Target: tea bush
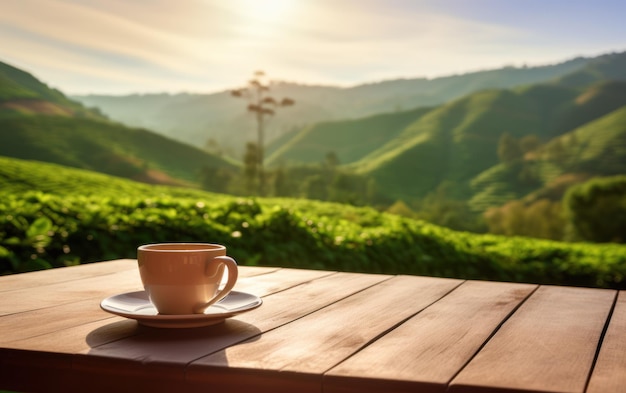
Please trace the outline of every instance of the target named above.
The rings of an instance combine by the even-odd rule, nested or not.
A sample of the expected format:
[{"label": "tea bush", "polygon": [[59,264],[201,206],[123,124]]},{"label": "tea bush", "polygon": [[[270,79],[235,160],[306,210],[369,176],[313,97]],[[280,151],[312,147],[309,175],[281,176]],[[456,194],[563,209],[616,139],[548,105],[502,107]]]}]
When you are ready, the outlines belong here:
[{"label": "tea bush", "polygon": [[154,186],[55,165],[24,161],[0,157],[0,273],[5,274],[121,258],[135,258],[137,245],[156,242],[181,241],[223,243],[239,264],[396,274],[409,274],[476,279],[626,288],[626,246],[612,244],[566,243],[517,237],[473,234],[453,231],[424,222],[384,213],[368,208],[298,199],[253,199],[214,194],[192,189]]},{"label": "tea bush", "polygon": [[2,192],[0,202],[0,270],[5,273],[19,272],[120,258],[135,258],[137,246],[145,243],[174,241],[213,242],[226,244],[230,254],[241,264],[397,274],[411,274],[450,277],[622,288],[626,265],[626,247],[617,245],[571,244],[522,238],[511,238],[455,232],[423,222],[377,212],[370,208],[360,208],[337,204],[285,199],[246,199],[208,194],[204,198],[127,195],[120,197],[89,195],[59,195],[37,192],[19,194]]}]

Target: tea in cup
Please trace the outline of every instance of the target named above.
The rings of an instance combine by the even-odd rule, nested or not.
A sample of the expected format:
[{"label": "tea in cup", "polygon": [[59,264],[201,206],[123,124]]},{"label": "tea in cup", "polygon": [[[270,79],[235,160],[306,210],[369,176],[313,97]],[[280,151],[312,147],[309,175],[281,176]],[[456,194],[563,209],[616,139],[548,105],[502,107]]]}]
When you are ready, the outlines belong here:
[{"label": "tea in cup", "polygon": [[[227,296],[234,286],[238,277],[238,271],[236,261],[230,257],[226,256],[226,247],[218,244],[198,243],[162,243],[138,246],[138,265],[142,282],[150,300],[160,314],[178,315],[191,314],[202,314],[210,305],[215,303]],[[225,285],[220,288],[225,273],[227,277]]]}]

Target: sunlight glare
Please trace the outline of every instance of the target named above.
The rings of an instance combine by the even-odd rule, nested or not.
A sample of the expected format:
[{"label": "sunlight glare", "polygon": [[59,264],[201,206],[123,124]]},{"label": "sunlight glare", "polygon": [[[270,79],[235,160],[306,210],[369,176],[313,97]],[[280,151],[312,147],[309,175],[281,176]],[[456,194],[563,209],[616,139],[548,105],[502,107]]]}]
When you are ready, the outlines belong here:
[{"label": "sunlight glare", "polygon": [[283,16],[290,7],[295,3],[291,0],[267,0],[263,1],[253,0],[246,0],[241,2],[241,10],[247,15],[256,19],[269,22],[274,21]]}]

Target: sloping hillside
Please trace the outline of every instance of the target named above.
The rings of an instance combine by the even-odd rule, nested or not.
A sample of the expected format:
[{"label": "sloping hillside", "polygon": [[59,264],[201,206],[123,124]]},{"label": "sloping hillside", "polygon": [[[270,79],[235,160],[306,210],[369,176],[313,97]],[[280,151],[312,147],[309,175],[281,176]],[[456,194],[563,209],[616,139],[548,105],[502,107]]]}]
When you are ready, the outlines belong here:
[{"label": "sloping hillside", "polygon": [[[303,128],[316,123],[344,119],[355,119],[385,113],[407,110],[418,107],[439,105],[446,102],[483,89],[507,88],[549,81],[580,69],[595,59],[589,58],[577,58],[558,64],[534,67],[508,67],[431,79],[419,78],[382,81],[345,88],[330,86],[314,86],[280,82],[273,85],[270,92],[278,98],[289,97],[296,101],[296,105],[278,113],[267,128],[267,141],[272,141],[296,128]],[[210,136],[222,145],[240,152],[248,140],[254,140],[254,119],[246,114],[246,103],[233,98],[228,91],[211,94],[165,94],[114,96],[75,96],[76,99],[90,106],[96,106],[112,118],[133,126],[148,127],[160,133],[196,146],[202,146]],[[271,78],[280,79],[280,75],[272,75],[271,70],[267,70]],[[242,85],[249,75],[241,75]]]},{"label": "sloping hillside", "polygon": [[236,168],[235,164],[185,144],[174,141],[144,129],[133,129],[111,121],[69,99],[60,92],[49,88],[30,74],[0,62],[0,155],[25,159],[44,161],[105,173],[151,183],[190,185],[198,182],[198,174],[203,166],[218,168]]},{"label": "sloping hillside", "polygon": [[[422,197],[444,182],[452,184],[452,197],[468,199],[476,192],[469,187],[472,179],[500,162],[497,151],[500,138],[505,132],[518,139],[532,135],[543,143],[595,120],[626,104],[626,81],[608,79],[615,75],[613,63],[601,60],[595,74],[600,82],[583,89],[556,82],[525,86],[510,90],[484,90],[434,108],[400,112],[364,119],[318,124],[296,134],[278,150],[278,156],[305,161],[316,157],[320,162],[323,150],[327,152],[334,148],[334,142],[351,136],[355,150],[365,146],[359,132],[367,136],[366,120],[376,124],[378,135],[388,135],[388,139],[367,154],[360,149],[361,158],[354,162],[350,160],[358,156],[345,149],[337,152],[342,163],[347,163],[360,174],[372,176],[389,197],[408,199]],[[538,183],[519,186],[498,181],[499,185],[489,185],[501,201],[521,193],[531,192]],[[607,57],[619,66],[626,54]],[[496,170],[498,179],[511,175],[510,171]],[[376,147],[372,142],[366,146]],[[608,70],[605,76],[602,70]],[[403,129],[398,128],[407,123]]]},{"label": "sloping hillside", "polygon": [[148,184],[128,179],[52,163],[0,156],[0,191],[17,195],[32,191],[37,191],[50,194],[83,196],[94,195],[105,197],[119,198],[130,195],[142,195],[148,198],[166,195],[171,197],[202,198],[206,200],[215,194],[193,188]]},{"label": "sloping hillside", "polygon": [[479,279],[625,288],[623,278],[626,273],[626,247],[612,244],[567,243],[456,232],[430,224],[376,211],[376,209],[295,199],[244,199],[183,188],[147,185],[56,165],[0,157],[0,240],[0,274],[24,271],[120,258],[134,258],[138,244],[168,241],[204,241],[210,239],[228,246],[230,254],[242,264],[393,274],[409,274]]},{"label": "sloping hillside", "polygon": [[24,71],[4,63],[0,61],[0,114],[7,113],[20,113],[25,114],[42,113],[55,115],[72,116],[95,118],[104,118],[98,111],[85,108],[82,104],[69,99],[61,92],[55,89],[50,88],[30,74]]},{"label": "sloping hillside", "polygon": [[143,129],[135,129],[108,122],[59,116],[39,115],[30,116],[0,116],[0,155],[18,158],[50,162],[114,175],[151,183],[178,184],[196,183],[200,169],[204,166],[236,168],[234,164],[182,143],[171,140]]},{"label": "sloping hillside", "polygon": [[586,64],[578,70],[567,74],[557,79],[557,83],[563,85],[582,88],[590,86],[599,82],[610,80],[626,80],[626,53],[612,53],[597,58]]},{"label": "sloping hillside", "polygon": [[608,176],[626,173],[626,103],[620,108],[615,110],[567,133],[557,137],[525,156],[523,160],[508,165],[500,163],[475,177],[471,182],[474,194],[470,201],[472,208],[477,211],[482,211],[492,206],[500,205],[510,200],[523,198],[528,202],[544,198],[552,200],[560,200],[567,188],[596,176]]},{"label": "sloping hillside", "polygon": [[407,126],[430,111],[430,108],[418,108],[417,110],[371,116],[354,120],[317,123],[300,131],[274,150],[269,151],[270,155],[268,159],[268,164],[284,162],[313,163],[322,161],[328,152],[334,152],[338,157],[341,163],[350,163],[360,159],[396,137]]}]

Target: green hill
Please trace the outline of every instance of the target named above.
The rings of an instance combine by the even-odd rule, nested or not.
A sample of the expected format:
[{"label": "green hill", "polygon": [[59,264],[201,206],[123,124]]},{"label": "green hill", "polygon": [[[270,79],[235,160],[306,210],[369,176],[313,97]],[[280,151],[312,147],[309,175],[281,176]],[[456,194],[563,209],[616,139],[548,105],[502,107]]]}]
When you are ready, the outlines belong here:
[{"label": "green hill", "polygon": [[59,116],[41,115],[17,116],[0,116],[0,155],[25,159],[45,161],[153,183],[180,184],[197,182],[200,169],[204,166],[232,168],[236,166],[208,153],[179,142],[173,141],[143,129],[136,129],[105,121]]},{"label": "green hill", "polygon": [[[361,119],[321,123],[302,130],[276,150],[273,157],[301,161],[320,161],[324,154],[335,149],[342,163],[347,164],[361,174],[375,179],[379,188],[392,198],[411,199],[425,196],[443,183],[452,184],[452,197],[468,200],[475,192],[476,185],[484,186],[493,197],[481,198],[481,207],[488,201],[505,201],[514,196],[530,193],[537,184],[519,184],[511,171],[498,170],[483,176],[471,186],[471,180],[500,162],[497,149],[501,134],[507,133],[519,139],[532,134],[543,143],[595,120],[626,104],[626,81],[606,79],[613,75],[611,63],[603,60],[601,70],[609,70],[601,82],[582,89],[559,83],[550,83],[525,86],[510,90],[484,90],[431,109],[424,108]],[[546,163],[536,170],[548,177],[551,166]],[[619,65],[626,55],[620,54],[608,58]]]},{"label": "green hill", "polygon": [[[457,196],[463,198],[468,196],[467,182],[483,171],[498,163],[497,148],[500,137],[505,131],[518,138],[531,134],[547,139],[551,133],[552,113],[544,114],[546,106],[533,98],[534,90],[490,90],[477,93],[436,108],[410,125],[396,138],[353,165],[361,173],[373,176],[381,186],[393,196],[402,198],[422,196],[435,189],[437,185],[445,181],[455,183]],[[566,91],[554,86],[552,93],[557,96],[575,97],[575,93]]]},{"label": "green hill", "polygon": [[202,167],[236,169],[236,165],[223,159],[182,143],[174,141],[144,129],[131,128],[110,121],[93,111],[67,98],[60,92],[50,88],[30,74],[0,62],[0,155],[25,159],[44,161],[90,170],[152,183],[177,184],[193,184],[198,182],[198,176]]},{"label": "green hill", "polygon": [[328,152],[334,152],[342,163],[350,163],[358,160],[395,137],[409,124],[430,111],[430,108],[420,108],[415,110],[396,113],[384,114],[352,120],[332,122],[322,122],[303,129],[285,142],[268,157],[268,164],[283,162],[314,163],[321,162]]},{"label": "green hill", "polygon": [[626,104],[619,108],[566,134],[552,140],[537,151],[537,161],[548,161],[554,163],[562,173],[571,172],[580,172],[601,175],[612,175],[626,173]]},{"label": "green hill", "polygon": [[626,80],[617,81],[601,81],[588,87],[578,94],[574,100],[568,100],[561,110],[560,115],[554,125],[554,129],[556,134],[570,131],[586,123],[591,119],[597,119],[617,109],[626,104]]},{"label": "green hill", "polygon": [[572,87],[582,88],[590,86],[599,82],[614,80],[626,80],[626,53],[611,53],[592,60],[578,70],[567,74],[557,79],[556,82],[561,85]]},{"label": "green hill", "polygon": [[33,191],[59,195],[79,195],[84,196],[95,195],[121,198],[126,195],[142,195],[147,198],[166,195],[174,197],[198,197],[207,198],[214,194],[191,188],[149,184],[128,179],[62,165],[32,160],[25,160],[0,156],[0,191],[8,193],[18,195]]},{"label": "green hill", "polygon": [[555,138],[526,156],[524,160],[511,164],[498,164],[476,176],[470,183],[475,192],[469,203],[474,210],[482,211],[489,207],[500,205],[510,200],[524,198],[528,202],[544,198],[559,201],[569,186],[583,182],[593,177],[617,175],[626,173],[626,103],[622,107]]},{"label": "green hill", "polygon": [[[267,141],[271,143],[294,128],[300,129],[321,122],[369,117],[383,113],[399,112],[419,107],[429,107],[442,104],[474,92],[486,89],[507,88],[550,81],[580,69],[597,58],[576,58],[556,64],[533,67],[507,67],[430,79],[418,78],[387,80],[344,88],[333,86],[319,86],[280,82],[273,83],[270,93],[278,98],[289,97],[295,100],[296,105],[278,113],[267,127]],[[254,139],[254,119],[246,113],[246,103],[234,98],[226,91],[210,94],[157,94],[114,96],[91,95],[74,97],[86,105],[98,107],[111,118],[132,126],[146,127],[170,137],[195,146],[203,146],[207,139],[213,138],[226,148],[242,154],[246,141]],[[248,75],[242,75],[240,81],[244,84]],[[272,79],[281,78],[267,71]]]},{"label": "green hill", "polygon": [[374,209],[294,199],[245,199],[181,188],[148,185],[56,165],[0,157],[0,273],[10,273],[118,258],[135,258],[137,245],[153,242],[178,241],[211,241],[227,245],[230,254],[242,265],[263,265],[366,272],[404,274],[624,288],[623,278],[626,274],[626,247],[615,245],[570,244],[546,241],[455,232],[426,223],[378,212]]},{"label": "green hill", "polygon": [[102,115],[97,111],[83,107],[83,105],[69,99],[61,92],[46,85],[27,72],[21,70],[0,61],[0,114],[9,112],[12,113],[46,113],[58,115],[87,117],[96,118],[102,118]]}]

